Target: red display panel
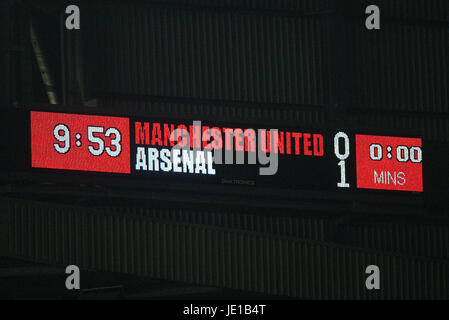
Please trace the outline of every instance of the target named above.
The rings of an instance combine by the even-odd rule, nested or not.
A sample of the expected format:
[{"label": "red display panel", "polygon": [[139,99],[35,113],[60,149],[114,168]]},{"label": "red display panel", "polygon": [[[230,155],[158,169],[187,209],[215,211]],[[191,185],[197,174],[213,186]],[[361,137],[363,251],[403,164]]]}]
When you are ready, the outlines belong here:
[{"label": "red display panel", "polygon": [[422,140],[415,138],[407,138],[380,136],[363,135],[356,135],[356,162],[357,188],[388,190],[410,191],[423,192],[422,160]]},{"label": "red display panel", "polygon": [[130,174],[130,151],[129,118],[102,116],[69,114],[31,111],[30,115],[31,125],[31,148],[32,168],[45,168],[88,171]]}]

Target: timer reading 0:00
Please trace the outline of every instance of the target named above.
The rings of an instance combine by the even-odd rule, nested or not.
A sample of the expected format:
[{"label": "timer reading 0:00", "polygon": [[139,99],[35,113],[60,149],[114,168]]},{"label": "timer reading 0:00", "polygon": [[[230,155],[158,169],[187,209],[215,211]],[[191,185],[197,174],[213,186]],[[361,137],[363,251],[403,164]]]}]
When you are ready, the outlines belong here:
[{"label": "timer reading 0:00", "polygon": [[[103,127],[92,126],[88,126],[88,141],[97,146],[95,147],[89,144],[88,149],[91,154],[95,156],[101,156],[105,150],[110,157],[116,157],[120,155],[121,151],[121,134],[119,130],[115,128],[109,128],[104,132],[104,136],[107,137],[113,136],[110,142],[113,148],[105,145],[104,140],[100,137],[93,135],[96,134],[103,134]],[[54,144],[54,148],[58,153],[63,154],[67,153],[70,149],[70,130],[65,124],[59,124],[54,127],[53,134],[55,138],[58,142]],[[82,146],[80,144],[76,146]]]},{"label": "timer reading 0:00", "polygon": [[[422,163],[422,148],[418,147],[396,146],[396,160],[402,163],[405,163],[409,161],[413,163]],[[379,144],[370,144],[370,159],[376,161],[380,161],[384,159],[383,152],[383,147]],[[388,160],[394,158],[392,153],[393,149],[391,146],[387,146],[386,150],[387,152],[386,154]]]}]

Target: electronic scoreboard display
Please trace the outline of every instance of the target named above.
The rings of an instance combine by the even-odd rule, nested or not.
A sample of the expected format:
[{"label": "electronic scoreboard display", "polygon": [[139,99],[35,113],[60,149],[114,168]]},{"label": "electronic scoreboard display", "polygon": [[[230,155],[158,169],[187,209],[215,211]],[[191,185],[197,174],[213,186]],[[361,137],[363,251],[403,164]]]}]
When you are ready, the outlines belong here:
[{"label": "electronic scoreboard display", "polygon": [[27,128],[29,159],[27,165],[32,172],[38,170],[72,173],[88,172],[90,177],[97,175],[112,175],[132,180],[138,185],[153,185],[167,182],[184,183],[194,182],[207,185],[217,185],[236,184],[259,188],[263,187],[331,191],[381,190],[392,193],[397,192],[420,194],[425,191],[423,165],[426,155],[422,139],[417,136],[401,136],[354,132],[342,128],[338,130],[314,128],[257,126],[207,121],[199,119],[179,120],[142,117],[115,116],[48,111],[31,108],[27,113],[24,122]]},{"label": "electronic scoreboard display", "polygon": [[[144,199],[163,197],[181,201],[206,202],[213,198],[221,203],[231,201],[258,206],[261,202],[275,206],[281,205],[328,209],[332,204],[346,206],[369,206],[376,204],[396,212],[389,204],[407,207],[417,213],[423,212],[423,207],[433,206],[444,207],[449,191],[448,145],[438,140],[430,140],[416,130],[411,132],[352,125],[324,124],[318,127],[281,122],[214,119],[211,115],[203,117],[187,114],[180,115],[160,113],[153,115],[139,110],[97,109],[82,107],[34,106],[12,110],[2,117],[1,135],[8,138],[0,141],[4,153],[0,159],[3,184],[13,185],[15,190],[28,186],[27,191],[64,194],[74,189],[82,197],[84,190],[92,197],[98,189],[109,197]],[[317,204],[316,199],[329,200]]]}]

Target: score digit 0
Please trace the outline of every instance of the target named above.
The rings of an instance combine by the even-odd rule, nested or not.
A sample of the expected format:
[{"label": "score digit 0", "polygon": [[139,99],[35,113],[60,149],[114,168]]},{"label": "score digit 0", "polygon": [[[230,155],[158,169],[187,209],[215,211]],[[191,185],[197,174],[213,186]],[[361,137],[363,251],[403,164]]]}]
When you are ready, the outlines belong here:
[{"label": "score digit 0", "polygon": [[[340,182],[337,183],[337,187],[342,188],[348,188],[350,187],[349,183],[346,182],[345,161],[349,156],[350,154],[349,141],[349,137],[343,132],[339,132],[335,135],[334,140],[334,152],[336,156],[340,161],[337,166],[340,166],[341,177]],[[339,141],[340,139],[344,139],[344,152],[342,153],[340,149]]]}]

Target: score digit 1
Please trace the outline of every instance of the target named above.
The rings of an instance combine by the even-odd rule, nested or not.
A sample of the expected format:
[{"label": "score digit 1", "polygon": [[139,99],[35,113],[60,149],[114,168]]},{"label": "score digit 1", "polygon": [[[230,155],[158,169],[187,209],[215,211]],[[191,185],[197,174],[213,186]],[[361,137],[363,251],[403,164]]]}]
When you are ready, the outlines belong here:
[{"label": "score digit 1", "polygon": [[[337,166],[340,166],[340,171],[341,175],[340,178],[340,182],[337,183],[337,187],[342,188],[348,188],[350,187],[349,183],[346,182],[346,177],[345,162],[348,157],[349,157],[350,153],[349,142],[349,138],[347,134],[343,132],[339,132],[335,135],[334,140],[334,152],[336,156],[340,161]],[[340,139],[344,139],[344,151],[340,150]]]}]

